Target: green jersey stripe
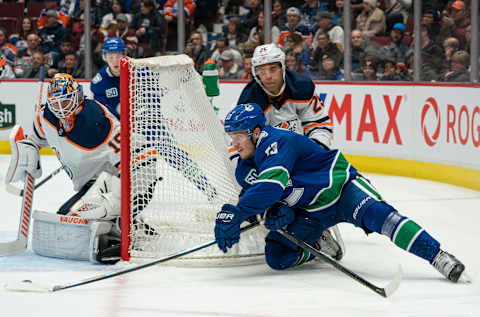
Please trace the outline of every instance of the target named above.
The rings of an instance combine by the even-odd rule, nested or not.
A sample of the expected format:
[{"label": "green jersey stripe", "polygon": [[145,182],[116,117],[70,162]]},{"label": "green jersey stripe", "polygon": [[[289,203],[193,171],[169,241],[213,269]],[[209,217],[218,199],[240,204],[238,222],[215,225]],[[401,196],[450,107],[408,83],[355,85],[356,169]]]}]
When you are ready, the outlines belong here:
[{"label": "green jersey stripe", "polygon": [[359,188],[368,195],[378,201],[383,201],[382,197],[381,196],[371,184],[367,182],[364,178],[360,177],[355,178],[353,181],[357,186]]},{"label": "green jersey stripe", "polygon": [[344,185],[349,178],[350,174],[349,175],[350,164],[340,152],[338,152],[333,162],[329,173],[330,177],[329,186],[319,191],[309,205],[303,208],[310,212],[318,211],[326,208],[334,204],[340,197],[341,191]]},{"label": "green jersey stripe", "polygon": [[256,182],[273,182],[278,183],[283,187],[281,188],[285,188],[289,179],[289,173],[286,169],[282,167],[276,166],[277,167],[272,167],[263,171],[262,172],[257,178]]},{"label": "green jersey stripe", "polygon": [[281,187],[283,188],[281,189],[285,189],[285,186],[280,181],[268,179],[263,179],[265,180],[256,180],[255,183],[263,183],[261,182],[269,183],[273,183],[277,184]]},{"label": "green jersey stripe", "polygon": [[415,238],[419,232],[423,230],[420,226],[413,221],[409,219],[404,219],[398,227],[396,231],[392,240],[399,247],[403,249],[408,251],[408,249],[412,242]]},{"label": "green jersey stripe", "polygon": [[410,242],[408,246],[406,251],[409,251],[410,253],[410,249],[413,244],[417,238],[424,230],[425,229],[422,229],[418,231],[414,236]]}]

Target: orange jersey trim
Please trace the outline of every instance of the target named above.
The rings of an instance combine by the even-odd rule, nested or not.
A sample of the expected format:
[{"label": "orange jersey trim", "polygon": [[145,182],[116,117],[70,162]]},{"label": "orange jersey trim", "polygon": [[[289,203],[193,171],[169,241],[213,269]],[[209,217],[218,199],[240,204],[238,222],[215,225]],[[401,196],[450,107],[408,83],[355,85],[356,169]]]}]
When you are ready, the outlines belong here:
[{"label": "orange jersey trim", "polygon": [[[114,125],[112,119],[108,116],[108,112],[105,107],[101,104],[99,102],[95,101],[102,109],[104,112],[105,116],[109,119],[111,126],[110,130],[107,137],[105,139],[102,143],[91,149],[83,147],[77,144],[65,136],[65,140],[75,147],[82,150],[87,151],[92,151],[97,149],[106,143],[110,138],[112,134],[114,127]],[[57,127],[51,123],[44,117],[42,117],[44,121],[54,129],[58,131]]]},{"label": "orange jersey trim", "polygon": [[155,149],[144,154],[138,156],[133,159],[132,164],[132,165],[136,164],[141,161],[152,156],[154,156],[158,154],[158,153]]},{"label": "orange jersey trim", "polygon": [[270,104],[264,111],[264,114],[268,113],[272,107],[274,105]]},{"label": "orange jersey trim", "polygon": [[47,136],[45,134],[45,131],[44,131],[40,122],[40,111],[37,111],[36,115],[36,119],[38,127],[39,127],[40,131],[43,135],[43,136]]},{"label": "orange jersey trim", "polygon": [[304,126],[304,131],[307,131],[312,129],[316,127],[325,126],[332,127],[333,125],[331,121],[330,122],[320,123],[313,123],[305,127]]},{"label": "orange jersey trim", "polygon": [[289,99],[285,100],[282,104],[282,105],[288,102],[297,103],[306,103],[310,102],[311,99],[305,100],[300,100]]}]

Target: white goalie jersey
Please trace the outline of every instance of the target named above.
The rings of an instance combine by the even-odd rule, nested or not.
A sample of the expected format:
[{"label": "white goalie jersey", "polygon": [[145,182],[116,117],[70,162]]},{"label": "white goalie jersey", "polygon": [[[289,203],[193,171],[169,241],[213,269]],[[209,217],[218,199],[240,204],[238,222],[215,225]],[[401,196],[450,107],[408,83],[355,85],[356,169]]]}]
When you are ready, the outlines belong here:
[{"label": "white goalie jersey", "polygon": [[74,190],[78,191],[91,179],[97,177],[103,170],[118,177],[120,168],[120,125],[117,119],[101,104],[93,100],[85,99],[80,112],[75,118],[73,122],[58,119],[46,106],[42,106],[37,109],[33,127],[34,133],[28,136],[28,139],[34,142],[40,147],[51,146],[66,172],[73,182]]}]

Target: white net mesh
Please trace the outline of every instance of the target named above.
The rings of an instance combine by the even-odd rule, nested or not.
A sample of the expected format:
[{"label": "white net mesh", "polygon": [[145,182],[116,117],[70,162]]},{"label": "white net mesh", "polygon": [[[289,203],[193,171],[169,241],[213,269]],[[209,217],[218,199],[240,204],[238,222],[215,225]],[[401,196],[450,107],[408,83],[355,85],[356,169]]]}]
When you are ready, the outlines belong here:
[{"label": "white net mesh", "polygon": [[[128,116],[130,124],[131,217],[130,221],[131,231],[130,255],[134,258],[158,257],[195,246],[212,240],[216,214],[224,203],[235,203],[238,198],[239,188],[234,177],[234,168],[227,157],[227,148],[223,129],[205,93],[201,78],[195,70],[191,59],[185,55],[177,55],[135,60],[129,59],[130,78],[129,91],[130,112]],[[193,253],[189,256],[181,257],[179,261],[188,262],[194,265],[223,265],[248,264],[263,260],[264,238],[265,232],[259,227],[243,234],[238,245],[225,255],[214,246]],[[122,113],[122,121],[126,115]]]}]

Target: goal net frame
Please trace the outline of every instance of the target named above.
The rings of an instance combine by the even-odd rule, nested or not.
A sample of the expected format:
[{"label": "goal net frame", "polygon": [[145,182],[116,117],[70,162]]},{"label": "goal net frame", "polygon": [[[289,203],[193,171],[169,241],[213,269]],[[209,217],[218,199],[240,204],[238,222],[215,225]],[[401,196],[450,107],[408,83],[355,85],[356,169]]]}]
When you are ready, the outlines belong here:
[{"label": "goal net frame", "polygon": [[[132,256],[131,247],[137,233],[135,232],[132,217],[132,197],[132,190],[135,191],[132,187],[132,164],[135,164],[135,160],[132,156],[132,147],[137,146],[132,144],[136,142],[139,134],[145,133],[138,127],[140,126],[139,115],[135,116],[135,111],[142,113],[145,109],[158,115],[163,120],[159,129],[163,129],[165,124],[166,134],[168,139],[173,139],[174,144],[180,144],[183,149],[189,149],[189,132],[186,133],[188,137],[181,135],[177,136],[174,132],[175,126],[169,127],[170,121],[164,119],[169,115],[174,115],[174,105],[171,105],[173,96],[184,96],[186,108],[187,110],[196,109],[193,111],[189,111],[188,115],[195,116],[190,112],[200,112],[197,107],[201,108],[202,116],[198,117],[200,122],[207,121],[205,118],[210,118],[209,122],[215,120],[213,125],[208,123],[206,128],[208,136],[213,135],[211,139],[215,142],[205,149],[206,152],[197,156],[200,160],[212,156],[214,160],[217,157],[224,156],[226,160],[225,166],[229,165],[227,176],[220,181],[229,183],[225,190],[230,190],[230,184],[236,188],[234,200],[238,199],[237,195],[240,189],[234,178],[234,167],[228,159],[226,142],[219,142],[219,136],[224,137],[224,133],[219,119],[216,115],[205,93],[200,75],[195,71],[193,62],[187,55],[175,55],[138,59],[133,59],[128,57],[121,59],[120,93],[121,133],[121,198],[122,202],[121,207],[121,254],[122,260],[126,261],[135,260],[136,256]],[[265,229],[260,226],[242,235],[240,242],[224,256],[216,246],[210,247],[211,252],[217,252],[211,257],[209,252],[206,257],[192,258],[187,265],[202,266],[219,266],[246,265],[263,262],[263,250],[265,233]],[[144,102],[140,96],[135,96],[135,93],[147,95],[152,94],[148,89],[147,84],[154,89],[162,89],[167,86],[166,91],[174,91],[178,81],[179,86],[183,85],[184,77],[180,77],[185,75],[185,81],[191,86],[183,86],[170,96],[170,103],[162,99],[151,106],[152,103]],[[219,209],[218,203],[233,203],[230,197],[228,201],[219,201],[228,195],[220,194],[215,199],[215,208],[210,208],[208,213],[210,218],[213,211],[213,220],[209,220],[207,228],[210,225],[212,230],[208,229],[208,236],[202,236],[201,239],[207,241],[214,238],[213,232],[214,216]],[[185,232],[186,237],[182,237],[182,244],[175,250],[175,245],[169,252],[176,252],[189,247],[195,247],[195,244],[200,242],[198,237],[194,237],[197,231],[193,229],[193,233]],[[176,209],[175,206],[165,211],[165,208],[155,207],[154,212],[159,212],[159,218],[162,212],[173,214],[171,211]],[[175,81],[175,76],[166,79],[165,75],[172,75],[172,71],[176,73],[175,67],[178,67],[179,80]],[[202,221],[196,214],[189,219],[192,221]],[[195,205],[193,198],[192,209],[201,210],[202,208]],[[192,132],[192,138],[198,138],[191,142],[195,142],[199,140],[199,136]],[[145,75],[145,67],[150,68],[148,74],[152,73],[151,77]],[[174,238],[171,240],[165,237],[163,238],[170,241],[165,243],[175,244]],[[181,210],[182,206],[185,202],[181,200],[177,209]],[[167,254],[160,254],[146,257],[147,258],[163,256]],[[157,194],[157,189],[162,186],[155,185],[155,194]],[[158,175],[164,170],[158,172],[160,163],[156,167]],[[148,82],[144,86],[143,81],[150,81],[153,83]],[[135,70],[142,75],[135,75]],[[216,186],[223,191],[223,186]],[[130,122],[137,120],[137,126],[135,127],[135,122]],[[198,227],[204,226],[203,221]],[[187,102],[192,99],[192,104]],[[196,106],[195,108],[191,107],[187,108],[192,105]],[[209,138],[206,142],[212,142]],[[161,203],[162,199],[156,199]],[[189,233],[192,239],[189,241]],[[216,178],[211,176],[210,180]],[[198,161],[199,165],[203,161]],[[183,261],[180,257],[178,261]],[[203,113],[208,113],[204,116],[203,117]],[[138,84],[139,88],[134,86]],[[191,186],[191,183],[185,186]],[[194,147],[196,143],[192,143]],[[186,217],[190,216],[186,213]],[[136,110],[138,108],[143,110]],[[218,174],[222,176],[225,174]]]}]

